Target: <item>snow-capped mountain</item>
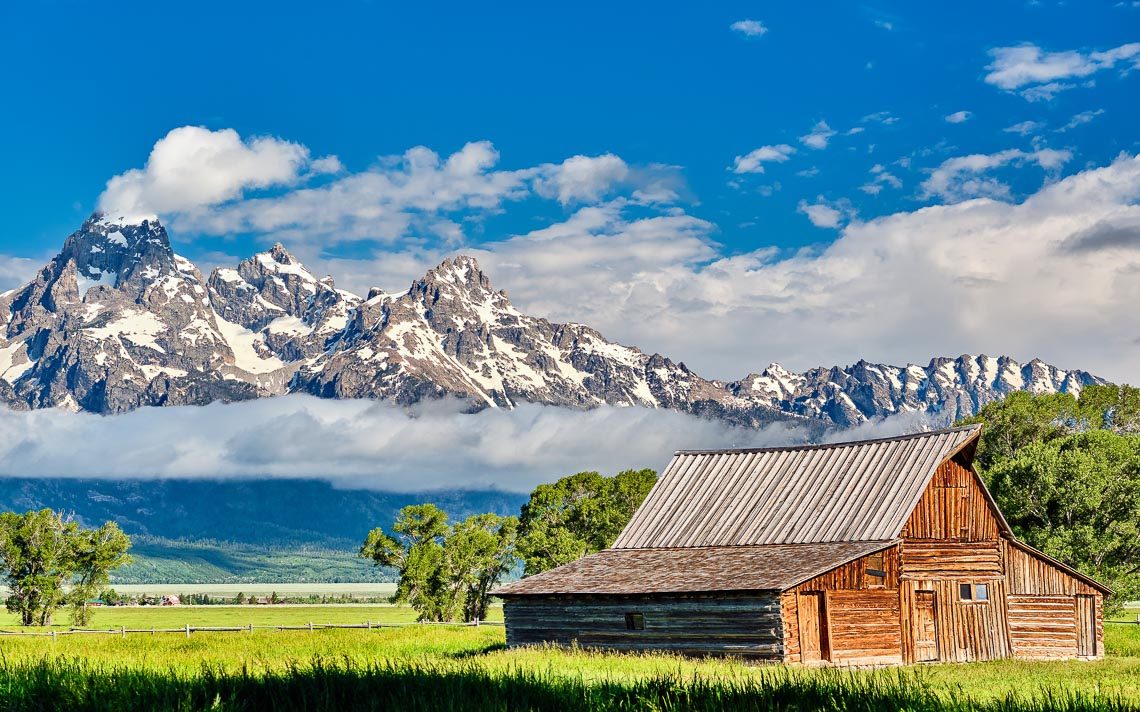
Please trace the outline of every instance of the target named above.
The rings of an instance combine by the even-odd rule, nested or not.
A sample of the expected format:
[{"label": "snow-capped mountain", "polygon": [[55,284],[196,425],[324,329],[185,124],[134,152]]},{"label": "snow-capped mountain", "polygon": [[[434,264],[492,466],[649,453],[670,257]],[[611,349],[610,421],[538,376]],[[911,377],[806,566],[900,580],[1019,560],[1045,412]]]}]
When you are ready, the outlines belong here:
[{"label": "snow-capped mountain", "polygon": [[774,363],[762,372],[728,383],[705,379],[665,357],[611,342],[586,325],[554,323],[521,313],[468,256],[446,260],[398,295],[374,289],[364,298],[336,288],[331,277],[317,278],[281,245],[204,278],[191,262],[173,253],[165,228],[155,219],[136,224],[95,215],[67,239],[62,250],[29,284],[0,296],[0,401],[16,408],[63,407],[110,414],[140,407],[234,401],[298,391],[331,398],[381,398],[404,404],[448,396],[465,399],[473,410],[532,402],[575,408],[609,405],[669,408],[752,426],[781,418],[845,426],[905,411],[927,412],[948,420],[972,413],[981,405],[1015,390],[1076,392],[1099,379],[1083,371],[1065,371],[1036,360],[1023,365],[1007,357],[967,356],[934,359],[926,366],[889,366],[866,363],[792,373]]}]

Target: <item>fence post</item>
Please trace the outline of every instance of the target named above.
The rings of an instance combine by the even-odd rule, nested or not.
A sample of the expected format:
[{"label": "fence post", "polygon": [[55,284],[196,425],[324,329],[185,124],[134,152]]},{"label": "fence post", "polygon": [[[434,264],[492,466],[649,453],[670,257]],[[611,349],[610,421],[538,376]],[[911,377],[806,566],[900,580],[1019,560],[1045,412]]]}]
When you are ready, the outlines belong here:
[{"label": "fence post", "polygon": [[185,633],[187,638],[189,638],[191,633],[190,623],[186,623],[185,628]]},{"label": "fence post", "polygon": [[372,626],[371,624],[371,620],[370,619],[366,621],[366,626],[368,630],[371,630]]},{"label": "fence post", "polygon": [[53,643],[56,642],[57,638],[56,631],[54,630],[52,630],[51,634],[53,641]]},{"label": "fence post", "polygon": [[248,626],[248,630],[250,634],[251,633],[253,632],[253,625],[251,622]]},{"label": "fence post", "polygon": [[121,628],[120,633],[121,633],[121,637],[126,638],[126,633],[125,626],[124,624]]},{"label": "fence post", "polygon": [[310,621],[308,624],[309,631],[312,632],[313,630],[313,623]]},{"label": "fence post", "polygon": [[480,620],[477,616],[474,620],[474,623],[475,627],[479,627],[480,625]]}]

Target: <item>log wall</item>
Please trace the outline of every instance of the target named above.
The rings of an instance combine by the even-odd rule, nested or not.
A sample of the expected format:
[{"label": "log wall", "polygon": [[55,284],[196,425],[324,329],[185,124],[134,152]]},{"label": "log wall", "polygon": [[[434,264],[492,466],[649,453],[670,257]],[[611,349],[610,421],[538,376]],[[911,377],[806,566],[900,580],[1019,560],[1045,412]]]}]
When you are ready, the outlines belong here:
[{"label": "log wall", "polygon": [[[520,596],[504,598],[504,615],[508,647],[548,643],[559,645],[618,650],[660,650],[692,655],[731,655],[759,659],[781,660],[784,656],[781,604],[778,594],[752,594],[663,595],[647,596]],[[627,630],[625,613],[641,613],[644,617],[644,630]]]}]

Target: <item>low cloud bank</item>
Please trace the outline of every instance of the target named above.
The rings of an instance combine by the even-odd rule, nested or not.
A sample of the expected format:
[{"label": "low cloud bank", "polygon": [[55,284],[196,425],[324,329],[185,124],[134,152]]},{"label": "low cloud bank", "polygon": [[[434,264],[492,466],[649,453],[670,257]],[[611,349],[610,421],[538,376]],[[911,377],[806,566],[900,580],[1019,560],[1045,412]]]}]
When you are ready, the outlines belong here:
[{"label": "low cloud bank", "polygon": [[[807,427],[780,423],[757,430],[739,428],[675,412],[632,407],[579,411],[529,404],[510,411],[488,410],[473,414],[463,413],[458,402],[436,402],[409,409],[372,401],[336,401],[293,395],[251,402],[190,407],[147,408],[114,417],[47,409],[27,412],[0,409],[0,475],[42,477],[157,478],[321,478],[341,486],[400,492],[440,489],[496,489],[520,493],[569,473],[589,469],[610,473],[630,467],[663,467],[675,449],[787,445],[805,441]],[[857,430],[857,438],[891,435],[921,428],[920,416],[889,420]]]}]

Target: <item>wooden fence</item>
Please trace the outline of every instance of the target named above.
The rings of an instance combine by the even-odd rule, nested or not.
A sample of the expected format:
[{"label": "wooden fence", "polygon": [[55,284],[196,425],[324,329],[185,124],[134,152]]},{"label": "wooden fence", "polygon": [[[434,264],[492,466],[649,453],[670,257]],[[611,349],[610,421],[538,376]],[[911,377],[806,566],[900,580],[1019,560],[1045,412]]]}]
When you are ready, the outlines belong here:
[{"label": "wooden fence", "polygon": [[158,634],[181,633],[188,637],[193,633],[226,632],[246,632],[251,633],[256,630],[293,631],[312,631],[330,629],[364,629],[371,630],[431,626],[447,626],[478,627],[488,625],[504,625],[501,621],[476,621],[466,623],[444,622],[388,623],[368,621],[358,624],[309,623],[302,625],[261,625],[249,624],[245,626],[192,626],[188,624],[179,628],[129,628],[122,626],[118,628],[98,629],[73,628],[65,630],[55,630],[40,632],[26,631],[0,630],[0,636],[15,636],[48,637],[55,639],[59,636],[72,635],[117,635],[125,638],[128,634]]}]

